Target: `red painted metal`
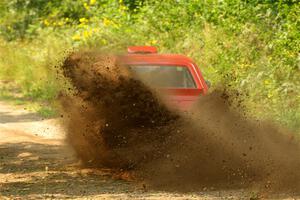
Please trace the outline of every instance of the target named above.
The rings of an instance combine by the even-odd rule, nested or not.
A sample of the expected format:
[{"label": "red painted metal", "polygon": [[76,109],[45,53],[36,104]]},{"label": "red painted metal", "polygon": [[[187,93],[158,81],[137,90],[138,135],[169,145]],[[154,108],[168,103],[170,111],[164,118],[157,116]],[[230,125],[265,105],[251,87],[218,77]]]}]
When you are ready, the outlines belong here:
[{"label": "red painted metal", "polygon": [[196,88],[162,88],[162,91],[166,94],[168,103],[169,101],[171,105],[179,106],[180,108],[185,110],[191,107],[192,104],[198,99],[200,95],[204,95],[208,92],[208,87],[199,68],[191,59],[187,57],[182,55],[172,54],[156,54],[152,53],[146,54],[131,53],[131,54],[124,55],[119,57],[121,64],[134,66],[135,65],[162,65],[172,67],[180,66],[187,67],[193,78],[196,84]]},{"label": "red painted metal", "polygon": [[152,46],[130,46],[129,48],[128,46],[127,52],[131,54],[138,54],[136,53],[142,54],[157,53],[157,48]]}]

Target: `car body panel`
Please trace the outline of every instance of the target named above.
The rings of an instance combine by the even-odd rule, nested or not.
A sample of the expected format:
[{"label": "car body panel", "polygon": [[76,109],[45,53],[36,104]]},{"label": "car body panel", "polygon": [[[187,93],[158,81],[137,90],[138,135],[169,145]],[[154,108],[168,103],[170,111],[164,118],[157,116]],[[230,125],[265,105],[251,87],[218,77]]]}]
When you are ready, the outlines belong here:
[{"label": "car body panel", "polygon": [[118,61],[122,63],[120,64],[133,66],[136,65],[153,65],[168,66],[172,67],[177,66],[182,66],[187,67],[192,76],[194,81],[196,85],[196,88],[160,88],[163,94],[166,94],[166,101],[169,102],[168,104],[174,107],[178,107],[185,110],[190,108],[195,101],[202,95],[206,94],[208,90],[208,86],[207,86],[205,81],[199,68],[191,59],[185,56],[176,54],[167,54],[147,53],[149,54],[130,53],[130,54],[119,56]]}]

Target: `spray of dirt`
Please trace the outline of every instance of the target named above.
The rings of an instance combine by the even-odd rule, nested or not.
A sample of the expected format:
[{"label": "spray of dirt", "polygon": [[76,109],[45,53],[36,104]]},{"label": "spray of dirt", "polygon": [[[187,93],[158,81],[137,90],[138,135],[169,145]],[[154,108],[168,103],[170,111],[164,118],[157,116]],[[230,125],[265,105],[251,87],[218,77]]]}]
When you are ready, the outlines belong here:
[{"label": "spray of dirt", "polygon": [[164,105],[156,93],[133,76],[129,69],[119,65],[115,57],[101,54],[94,51],[85,51],[71,54],[65,61],[63,67],[64,75],[70,80],[76,91],[74,95],[62,95],[61,100],[67,120],[66,125],[68,135],[67,140],[77,153],[78,157],[87,165],[97,167],[101,166],[124,170],[132,170],[137,178],[146,182],[150,185],[162,189],[191,190],[205,188],[257,187],[271,190],[300,191],[300,173],[298,169],[300,165],[300,147],[298,142],[287,132],[267,123],[248,119],[231,107],[228,95],[221,91],[216,91],[200,99],[195,106],[192,113],[181,113],[170,109]]}]

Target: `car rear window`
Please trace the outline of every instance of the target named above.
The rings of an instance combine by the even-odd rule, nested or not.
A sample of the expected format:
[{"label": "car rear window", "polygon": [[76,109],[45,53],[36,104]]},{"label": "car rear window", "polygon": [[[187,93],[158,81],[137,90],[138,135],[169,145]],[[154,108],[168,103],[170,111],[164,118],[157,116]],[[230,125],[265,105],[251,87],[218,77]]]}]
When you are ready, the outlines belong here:
[{"label": "car rear window", "polygon": [[190,72],[188,68],[184,66],[176,66],[162,65],[164,66],[156,65],[131,65],[130,68],[136,75],[139,78],[144,82],[149,85],[154,87],[169,88],[196,88],[196,85]]}]

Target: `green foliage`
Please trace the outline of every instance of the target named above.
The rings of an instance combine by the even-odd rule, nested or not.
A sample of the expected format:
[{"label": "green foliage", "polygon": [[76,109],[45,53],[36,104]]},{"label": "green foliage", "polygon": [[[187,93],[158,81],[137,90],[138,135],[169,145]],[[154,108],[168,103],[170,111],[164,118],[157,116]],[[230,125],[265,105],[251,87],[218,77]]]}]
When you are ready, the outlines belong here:
[{"label": "green foliage", "polygon": [[[166,0],[162,1],[150,0],[68,0],[64,1],[56,0],[6,0],[0,6],[0,33],[5,41],[1,42],[0,53],[0,76],[4,78],[11,77],[20,83],[25,94],[34,99],[51,101],[58,91],[58,87],[53,75],[48,76],[50,66],[54,65],[56,57],[61,55],[57,53],[71,47],[87,46],[101,48],[105,50],[120,50],[125,49],[127,45],[155,45],[163,52],[170,52],[186,54],[191,57],[197,62],[207,78],[215,85],[222,84],[246,94],[245,103],[253,114],[268,118],[273,118],[295,129],[300,128],[300,16],[300,2],[296,0],[253,0],[249,1],[239,0]],[[47,53],[48,49],[53,50]]]},{"label": "green foliage", "polygon": [[38,114],[42,116],[42,117],[49,118],[55,116],[57,116],[56,110],[52,107],[43,106],[41,107],[40,107],[36,109]]}]

